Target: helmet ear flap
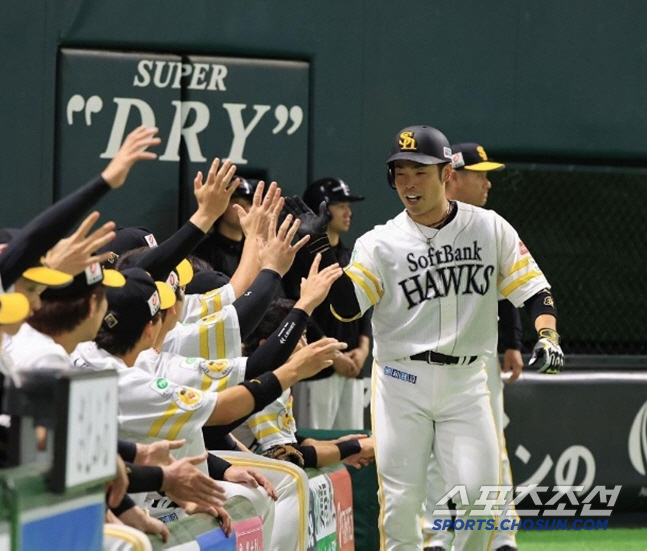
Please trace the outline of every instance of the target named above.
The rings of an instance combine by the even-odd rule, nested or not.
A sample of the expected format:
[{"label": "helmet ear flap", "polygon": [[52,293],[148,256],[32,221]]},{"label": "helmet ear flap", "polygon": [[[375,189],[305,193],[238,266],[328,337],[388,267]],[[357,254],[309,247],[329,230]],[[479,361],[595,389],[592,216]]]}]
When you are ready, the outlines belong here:
[{"label": "helmet ear flap", "polygon": [[387,164],[387,180],[389,185],[392,189],[396,189],[395,182],[394,167],[394,163],[392,162]]}]

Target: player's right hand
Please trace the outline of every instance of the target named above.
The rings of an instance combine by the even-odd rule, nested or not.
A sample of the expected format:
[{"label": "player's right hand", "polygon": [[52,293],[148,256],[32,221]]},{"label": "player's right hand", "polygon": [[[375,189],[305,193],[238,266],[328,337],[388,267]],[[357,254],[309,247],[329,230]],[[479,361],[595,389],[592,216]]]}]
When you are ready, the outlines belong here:
[{"label": "player's right hand", "polygon": [[309,235],[312,239],[308,244],[308,248],[313,255],[325,251],[331,246],[327,236],[327,228],[330,217],[325,201],[321,201],[318,214],[314,213],[299,196],[295,196],[286,198],[285,203],[284,212],[293,216],[301,221],[298,237]]},{"label": "player's right hand", "polygon": [[532,357],[529,362],[529,366],[536,366],[539,373],[556,374],[560,373],[564,366],[564,354],[559,344],[559,335],[554,329],[542,329],[538,331],[539,339],[533,349]]}]

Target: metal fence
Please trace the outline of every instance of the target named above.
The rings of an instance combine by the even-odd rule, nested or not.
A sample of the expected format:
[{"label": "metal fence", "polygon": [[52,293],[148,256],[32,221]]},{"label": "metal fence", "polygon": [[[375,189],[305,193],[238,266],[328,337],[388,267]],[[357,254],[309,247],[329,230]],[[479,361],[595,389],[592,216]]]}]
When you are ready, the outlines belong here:
[{"label": "metal fence", "polygon": [[[496,210],[515,227],[551,283],[559,314],[558,327],[566,354],[620,354],[647,355],[647,217],[644,212],[647,201],[647,171],[640,169],[609,168],[521,164],[508,165],[504,171],[489,173],[492,186],[487,207]],[[522,313],[524,324],[524,347],[530,351],[537,337],[527,316]]]}]

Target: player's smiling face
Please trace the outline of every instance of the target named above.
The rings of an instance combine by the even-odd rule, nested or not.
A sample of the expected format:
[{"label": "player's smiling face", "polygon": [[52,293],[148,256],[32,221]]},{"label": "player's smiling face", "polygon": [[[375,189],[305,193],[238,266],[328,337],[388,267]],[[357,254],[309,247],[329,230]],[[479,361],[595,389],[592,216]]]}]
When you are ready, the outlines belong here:
[{"label": "player's smiling face", "polygon": [[451,193],[447,195],[452,199],[477,206],[483,206],[487,203],[489,189],[491,188],[491,184],[488,178],[488,173],[480,171],[460,170],[453,170],[451,176]]},{"label": "player's smiling face", "polygon": [[441,172],[437,165],[424,165],[411,161],[399,160],[395,162],[394,171],[396,190],[407,211],[413,220],[421,224],[428,225],[435,223],[446,213],[445,187],[441,179]]}]

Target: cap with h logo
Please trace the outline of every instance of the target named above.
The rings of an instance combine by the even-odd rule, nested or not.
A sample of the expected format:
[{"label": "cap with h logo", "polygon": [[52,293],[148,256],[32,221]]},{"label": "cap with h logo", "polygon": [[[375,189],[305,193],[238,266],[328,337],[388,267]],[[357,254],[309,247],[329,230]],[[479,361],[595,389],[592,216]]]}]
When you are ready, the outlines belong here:
[{"label": "cap with h logo", "polygon": [[504,164],[495,162],[489,158],[483,147],[477,143],[460,143],[451,146],[452,151],[451,162],[452,168],[456,170],[466,170],[484,172],[503,169],[505,166]]}]

